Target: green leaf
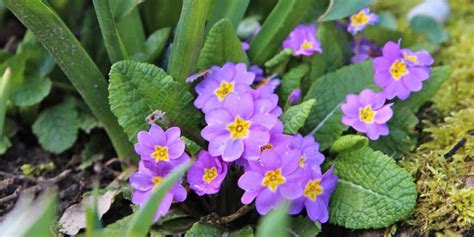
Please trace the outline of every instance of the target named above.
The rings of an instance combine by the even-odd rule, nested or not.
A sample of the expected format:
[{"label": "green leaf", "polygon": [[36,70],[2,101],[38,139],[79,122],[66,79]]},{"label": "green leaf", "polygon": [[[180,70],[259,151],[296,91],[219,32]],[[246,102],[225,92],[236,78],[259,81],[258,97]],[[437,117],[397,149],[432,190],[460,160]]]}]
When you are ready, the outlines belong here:
[{"label": "green leaf", "polygon": [[101,236],[102,226],[99,215],[97,211],[98,195],[99,188],[97,184],[95,184],[93,189],[91,199],[90,197],[88,201],[85,205],[86,227],[86,237],[92,237],[96,236],[99,237]]},{"label": "green leaf", "polygon": [[113,223],[106,226],[103,230],[103,236],[124,236],[124,234],[126,231],[133,216],[134,215],[130,215],[123,217],[124,218],[118,220]]},{"label": "green leaf", "polygon": [[301,83],[303,78],[309,73],[310,69],[309,65],[305,64],[301,64],[297,66],[288,71],[287,73],[283,75],[280,86],[277,89],[279,97],[280,97],[279,102],[282,106],[286,105],[288,98],[292,91],[298,88],[301,88]]},{"label": "green leaf", "polygon": [[331,0],[329,6],[326,11],[326,12],[317,20],[321,22],[341,19],[355,13],[363,8],[367,7],[372,1],[373,0],[354,0],[350,1],[344,0]]},{"label": "green leaf", "polygon": [[155,59],[159,57],[166,45],[171,33],[171,28],[167,27],[168,28],[163,28],[156,31],[151,35],[148,38],[145,44],[147,55],[148,55],[147,62],[151,62],[155,60]]},{"label": "green leaf", "polygon": [[409,173],[402,168],[398,166],[392,158],[372,149],[367,146],[358,149],[357,148],[346,150],[338,154],[335,160],[335,173],[339,178],[339,182],[332,196],[330,206],[330,222],[347,228],[354,229],[384,228],[408,217],[415,206],[417,195],[415,183]]},{"label": "green leaf", "polygon": [[187,138],[183,136],[181,138],[185,143],[186,147],[186,151],[192,156],[193,156],[199,153],[202,149],[202,147],[197,144],[190,139]]},{"label": "green leaf", "polygon": [[290,49],[283,49],[270,59],[269,60],[265,62],[264,66],[268,69],[276,67],[279,65],[289,61],[289,60],[292,56],[292,50]]},{"label": "green leaf", "polygon": [[249,56],[253,64],[261,65],[277,52],[283,41],[304,16],[311,3],[311,0],[279,0],[279,1],[265,21],[261,29],[254,39],[250,42]]},{"label": "green leaf", "polygon": [[266,215],[261,217],[257,228],[257,232],[256,236],[264,236],[281,237],[285,237],[289,236],[288,228],[290,223],[290,219],[287,213],[289,208],[288,204],[285,203],[280,205],[277,209],[271,211]]},{"label": "green leaf", "polygon": [[[96,12],[97,17],[106,49],[111,63],[114,63],[118,61],[128,59],[128,55],[122,40],[117,30],[114,18],[112,14],[111,5],[109,0],[93,0],[94,8]],[[120,3],[115,5],[121,5]]]},{"label": "green leaf", "polygon": [[319,104],[312,109],[303,129],[303,133],[312,133],[321,146],[321,150],[328,148],[348,127],[341,123],[342,113],[340,107],[345,100],[347,94],[358,94],[362,89],[366,88],[377,89],[373,82],[373,72],[372,61],[368,61],[362,63],[346,66],[332,73],[327,74],[314,82],[304,98],[304,102],[310,99],[315,99]]},{"label": "green leaf", "polygon": [[308,78],[304,82],[304,91],[306,91],[312,82],[316,81],[320,77],[329,72],[332,72],[342,67],[351,54],[350,44],[347,35],[344,31],[340,29],[335,26],[334,22],[326,22],[328,23],[318,24],[318,37],[321,41],[321,46],[323,50],[323,54],[314,54],[310,59],[311,70]]},{"label": "green leaf", "polygon": [[128,228],[126,234],[127,237],[139,237],[146,236],[151,226],[153,221],[153,217],[161,201],[170,188],[180,179],[191,165],[191,161],[181,165],[172,172],[166,176],[166,177],[162,182],[153,192],[146,203],[135,213],[131,220]]},{"label": "green leaf", "polygon": [[423,15],[417,15],[410,20],[410,25],[413,30],[413,31],[425,34],[430,40],[437,43],[441,43],[446,41],[449,37],[449,36],[448,32],[444,29],[443,30],[443,26],[434,19],[432,17]]},{"label": "green leaf", "polygon": [[73,145],[77,138],[78,130],[78,114],[75,108],[75,104],[71,101],[66,101],[62,103],[46,109],[40,113],[32,128],[34,133],[45,150],[55,153],[62,153]]},{"label": "green leaf", "polygon": [[20,87],[17,88],[11,96],[11,100],[18,106],[30,106],[38,103],[42,101],[49,93],[51,89],[52,84],[50,78],[43,77],[33,76],[35,77],[30,77],[25,80]]},{"label": "green leaf", "polygon": [[57,190],[50,188],[48,188],[34,201],[31,193],[25,193],[22,195],[12,211],[8,213],[4,220],[0,225],[0,229],[2,230],[2,236],[25,236],[46,237],[53,236],[53,231],[52,231],[55,221],[57,197]]},{"label": "green leaf", "polygon": [[216,1],[215,5],[212,10],[212,14],[207,24],[207,28],[206,32],[219,21],[222,19],[228,19],[236,30],[240,22],[244,16],[248,6],[251,0],[227,0],[225,1]]},{"label": "green leaf", "polygon": [[[111,10],[112,10],[112,14],[115,21],[115,22],[119,22],[126,16],[132,12],[132,10],[136,8],[140,3],[144,2],[144,0],[121,0],[120,3],[121,4],[114,4]],[[113,1],[115,0],[111,0]]]},{"label": "green leaf", "polygon": [[186,232],[185,237],[191,237],[210,236],[222,236],[223,232],[222,230],[212,225],[205,223],[197,222]]},{"label": "green leaf", "polygon": [[210,31],[207,37],[202,50],[201,51],[198,62],[198,70],[204,70],[209,68],[213,65],[221,66],[227,62],[232,62],[236,63],[243,62],[248,63],[247,57],[243,49],[240,41],[235,33],[235,30],[231,22],[227,19],[222,19],[213,26]]},{"label": "green leaf", "polygon": [[381,151],[391,156],[396,159],[400,158],[400,156],[409,152],[414,149],[417,141],[417,137],[415,131],[415,127],[419,121],[414,112],[407,108],[400,105],[401,101],[393,106],[394,114],[387,124],[390,130],[389,136],[381,136],[378,140],[370,141],[370,147],[376,150]]},{"label": "green leaf", "polygon": [[281,116],[280,119],[283,122],[284,126],[284,132],[287,134],[296,134],[298,131],[304,124],[311,110],[316,103],[316,99],[312,99],[305,101],[300,104],[289,107]]},{"label": "green leaf", "polygon": [[367,138],[363,136],[357,135],[345,135],[336,140],[332,146],[331,145],[330,152],[333,153],[338,153],[349,150],[355,150],[367,146],[368,142]]},{"label": "green leaf", "polygon": [[196,110],[192,104],[194,99],[192,95],[181,83],[174,81],[172,77],[166,74],[162,69],[150,64],[131,61],[121,61],[113,65],[110,72],[109,99],[111,108],[113,112],[117,117],[120,124],[129,137],[130,141],[135,141],[137,133],[142,130],[147,130],[149,126],[146,122],[146,117],[158,109],[165,112],[167,117],[175,124],[181,128],[186,135],[193,139],[199,136],[199,124],[201,121],[201,114]]},{"label": "green leaf", "polygon": [[296,217],[292,218],[291,224],[291,228],[295,235],[301,237],[314,237],[318,235],[321,231],[321,225],[319,222],[315,222],[311,221],[308,217],[297,216],[299,217]]},{"label": "green leaf", "polygon": [[32,31],[40,42],[49,52],[54,58],[58,65],[64,72],[68,78],[81,95],[96,117],[100,120],[109,136],[120,158],[131,158],[136,157],[132,144],[128,140],[125,134],[110,110],[107,99],[107,83],[100,71],[75,37],[58,15],[49,6],[46,2],[42,1],[14,0],[2,0],[9,9],[28,29]]},{"label": "green leaf", "polygon": [[3,155],[11,145],[12,145],[10,140],[7,136],[1,135],[0,136],[0,155]]},{"label": "green leaf", "polygon": [[243,228],[239,230],[238,230],[228,233],[227,237],[254,237],[254,231],[252,227],[248,226],[247,226]]},{"label": "green leaf", "polygon": [[328,0],[312,0],[312,4],[311,2],[310,7],[307,11],[304,18],[303,17],[303,22],[308,23],[312,23],[316,21],[327,9],[329,5],[330,1]]},{"label": "green leaf", "polygon": [[198,1],[192,0],[184,0],[180,17],[173,42],[169,59],[168,72],[176,80],[184,83],[186,78],[194,72],[202,43],[204,34],[204,29],[210,6],[211,6],[211,0],[202,0]]}]

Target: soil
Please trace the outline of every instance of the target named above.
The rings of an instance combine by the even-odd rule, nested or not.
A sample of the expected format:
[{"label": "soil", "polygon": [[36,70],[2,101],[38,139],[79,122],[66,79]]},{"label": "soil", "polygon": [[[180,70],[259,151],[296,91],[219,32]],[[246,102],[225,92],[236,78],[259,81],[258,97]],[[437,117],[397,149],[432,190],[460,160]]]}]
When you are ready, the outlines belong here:
[{"label": "soil", "polygon": [[[0,168],[0,222],[4,219],[7,213],[12,210],[21,192],[33,192],[38,194],[49,186],[57,186],[59,202],[58,205],[58,215],[61,216],[65,209],[74,204],[80,202],[84,193],[91,190],[95,181],[99,182],[101,187],[108,185],[116,176],[119,172],[120,168],[119,164],[105,165],[115,160],[107,159],[97,162],[90,168],[83,170],[77,169],[82,159],[80,154],[85,144],[88,140],[88,136],[81,134],[78,140],[70,150],[60,155],[53,154],[44,150],[37,144],[36,139],[29,126],[22,126],[17,134],[12,140],[12,145],[5,154],[1,157]],[[45,172],[36,176],[24,176],[20,166],[26,164],[36,165],[52,162],[56,168],[50,172]]]}]

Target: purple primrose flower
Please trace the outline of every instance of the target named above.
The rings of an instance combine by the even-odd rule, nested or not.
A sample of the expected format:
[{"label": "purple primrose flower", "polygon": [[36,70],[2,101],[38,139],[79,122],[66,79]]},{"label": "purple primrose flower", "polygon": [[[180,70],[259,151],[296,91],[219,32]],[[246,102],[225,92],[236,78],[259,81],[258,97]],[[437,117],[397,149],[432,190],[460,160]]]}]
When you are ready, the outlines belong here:
[{"label": "purple primrose flower", "polygon": [[351,58],[351,63],[357,63],[365,61],[371,58],[376,57],[381,55],[381,51],[379,47],[376,44],[365,37],[360,38],[362,39],[355,39],[355,40],[351,42],[351,46],[353,55]]},{"label": "purple primrose flower", "polygon": [[235,161],[241,157],[251,160],[256,160],[260,155],[260,147],[268,144],[270,137],[270,130],[274,127],[278,120],[276,116],[269,113],[273,102],[263,99],[254,102],[251,92],[240,95],[230,93],[224,101],[222,108],[215,109],[206,114],[205,118],[207,125],[201,132],[202,137],[209,142],[209,153],[213,156],[222,156],[222,159],[227,162]]},{"label": "purple primrose flower", "polygon": [[293,30],[283,43],[282,47],[286,49],[287,48],[292,49],[292,54],[296,56],[304,55],[305,56],[310,56],[316,53],[322,53],[323,51],[321,47],[320,41],[316,39],[316,26],[312,24],[307,25],[300,25],[293,29]]},{"label": "purple primrose flower", "polygon": [[296,88],[290,93],[287,100],[289,105],[293,105],[298,103],[301,99],[302,95],[302,90],[300,88]]},{"label": "purple primrose flower", "polygon": [[298,163],[298,167],[305,169],[312,169],[315,167],[319,167],[323,162],[325,158],[323,154],[319,152],[319,143],[316,142],[311,134],[304,137],[300,134],[296,134],[293,138],[291,143],[289,147],[292,149],[297,150],[299,154]]},{"label": "purple primrose flower", "polygon": [[156,163],[163,162],[171,162],[175,164],[180,164],[188,160],[189,160],[189,156],[184,152],[185,148],[185,144],[180,137],[181,133],[179,127],[173,127],[169,128],[165,133],[160,126],[156,125],[152,125],[149,132],[141,131],[138,133],[137,138],[138,141],[135,145],[135,149],[136,153],[140,155],[141,159],[147,161],[152,161]]},{"label": "purple primrose flower", "polygon": [[[174,167],[172,163],[166,162],[155,163],[151,161],[142,160],[139,165],[139,169],[130,178],[130,183],[134,190],[132,196],[132,202],[137,205],[141,206],[145,204],[155,188],[159,186],[167,174],[168,174],[172,171]],[[187,196],[186,189],[181,185],[181,181],[179,181],[166,193],[155,214],[154,218],[155,222],[161,216],[167,213],[173,201],[177,202],[181,202],[185,200]]]},{"label": "purple primrose flower", "polygon": [[378,21],[378,17],[375,13],[370,13],[370,8],[366,8],[359,11],[359,12],[355,14],[350,16],[350,23],[348,27],[348,31],[353,35],[357,34],[360,31],[364,30],[367,26],[368,25],[375,25]]},{"label": "purple primrose flower", "polygon": [[225,98],[231,94],[242,94],[251,90],[250,86],[253,82],[255,78],[255,73],[248,71],[247,66],[243,63],[233,64],[235,63],[228,62],[221,67],[213,66],[202,81],[196,85],[195,89],[198,94],[198,96],[194,102],[194,105],[205,113],[209,112],[213,109],[222,107]]},{"label": "purple primrose flower", "polygon": [[380,135],[389,135],[389,130],[386,123],[392,116],[393,112],[391,108],[392,104],[385,105],[385,96],[381,93],[375,93],[369,89],[364,89],[359,95],[349,94],[346,98],[346,103],[342,104],[341,108],[344,114],[342,118],[342,123],[352,127],[359,132],[366,133],[369,138],[376,141]]},{"label": "purple primrose flower", "polygon": [[321,223],[326,223],[329,217],[328,210],[328,206],[330,198],[332,194],[335,189],[338,182],[338,177],[333,174],[334,167],[332,167],[322,175],[319,168],[315,168],[311,170],[307,170],[305,180],[303,183],[304,187],[303,196],[293,201],[290,209],[288,214],[297,214],[301,212],[304,206],[306,208],[307,214],[312,221],[318,221]]},{"label": "purple primrose flower", "polygon": [[241,198],[242,203],[247,204],[251,203],[256,198],[256,210],[262,215],[267,214],[270,210],[274,208],[284,199],[291,200],[298,198],[302,195],[303,191],[300,181],[303,173],[298,169],[298,163],[293,161],[299,158],[297,152],[290,152],[282,154],[276,151],[268,149],[262,153],[260,161],[249,161],[250,169],[241,176],[238,182],[238,186],[246,191]]},{"label": "purple primrose flower", "polygon": [[207,151],[201,151],[198,156],[197,160],[189,170],[187,176],[187,181],[189,182],[190,188],[194,190],[199,196],[206,194],[214,194],[218,192],[223,181],[227,173],[228,168],[226,163],[220,160],[220,158],[211,156]]},{"label": "purple primrose flower", "polygon": [[383,56],[374,59],[373,66],[375,71],[374,78],[375,84],[383,88],[383,92],[388,100],[397,97],[403,100],[407,99],[412,92],[416,92],[422,90],[422,81],[429,79],[430,71],[429,65],[433,64],[433,58],[425,51],[416,52],[414,53],[407,49],[401,49],[399,44],[389,41],[383,48]]}]

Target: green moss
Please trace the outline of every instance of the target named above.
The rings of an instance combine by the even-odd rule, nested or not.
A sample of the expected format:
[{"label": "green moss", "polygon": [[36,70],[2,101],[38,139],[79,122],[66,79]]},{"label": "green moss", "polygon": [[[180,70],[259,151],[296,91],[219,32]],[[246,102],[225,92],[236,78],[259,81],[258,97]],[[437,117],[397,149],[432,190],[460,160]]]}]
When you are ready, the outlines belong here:
[{"label": "green moss", "polygon": [[[416,227],[422,234],[429,231],[450,230],[461,233],[470,229],[474,223],[474,185],[472,180],[474,171],[474,135],[470,134],[474,126],[474,108],[469,108],[451,114],[443,123],[438,125],[428,124],[425,130],[431,135],[431,139],[420,146],[415,153],[403,158],[400,164],[404,167],[415,177],[419,195],[417,205],[411,217],[407,223]],[[464,144],[451,155],[444,157],[457,144]]]}]

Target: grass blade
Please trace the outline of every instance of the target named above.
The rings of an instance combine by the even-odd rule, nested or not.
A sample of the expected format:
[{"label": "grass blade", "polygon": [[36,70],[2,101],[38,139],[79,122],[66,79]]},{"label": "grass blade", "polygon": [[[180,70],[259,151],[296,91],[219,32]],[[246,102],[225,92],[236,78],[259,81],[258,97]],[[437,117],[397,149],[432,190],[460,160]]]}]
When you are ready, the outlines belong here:
[{"label": "grass blade", "polygon": [[287,203],[282,203],[281,206],[274,210],[273,210],[267,215],[262,217],[257,228],[257,232],[256,236],[264,236],[281,237],[285,237],[289,236],[289,225],[290,219],[287,213],[289,206]]},{"label": "grass blade", "polygon": [[54,58],[56,62],[63,71],[84,99],[94,114],[103,125],[111,140],[119,157],[124,158],[131,158],[136,157],[132,145],[128,140],[127,136],[119,125],[116,118],[112,113],[108,104],[108,93],[106,80],[85,50],[60,18],[47,4],[42,1],[18,0],[4,0],[5,4],[9,9],[26,27],[32,31],[40,42],[50,53]]},{"label": "grass blade", "polygon": [[141,237],[146,236],[153,222],[153,217],[161,201],[167,192],[184,174],[191,165],[191,162],[187,162],[177,168],[171,173],[167,176],[154,192],[151,195],[146,204],[137,211],[134,215],[130,223],[126,236],[129,237]]},{"label": "grass blade", "polygon": [[195,70],[203,40],[204,30],[205,25],[211,3],[211,0],[184,0],[180,18],[177,27],[171,51],[168,68],[168,73],[176,80],[184,83],[185,79]]},{"label": "grass blade", "polygon": [[114,63],[118,61],[123,60],[128,58],[127,52],[118,32],[115,24],[110,5],[109,0],[93,0],[94,7],[102,34],[107,52],[109,56],[111,63]]}]

